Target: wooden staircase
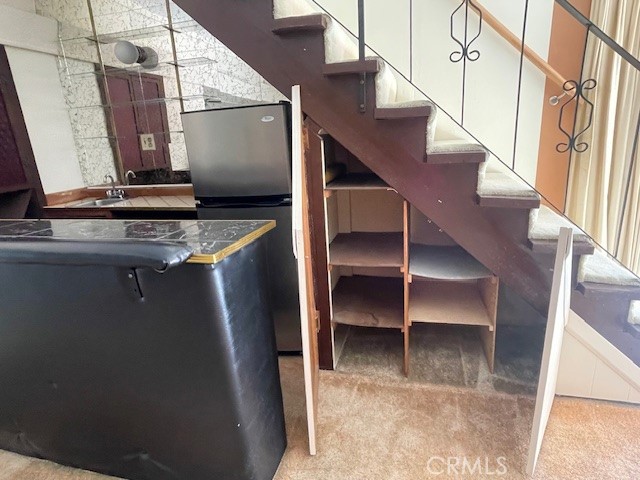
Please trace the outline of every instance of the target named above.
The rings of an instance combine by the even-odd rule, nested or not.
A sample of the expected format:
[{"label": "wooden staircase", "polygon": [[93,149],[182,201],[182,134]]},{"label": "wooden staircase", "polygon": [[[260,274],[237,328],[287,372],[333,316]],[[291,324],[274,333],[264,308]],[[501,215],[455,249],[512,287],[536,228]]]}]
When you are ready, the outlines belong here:
[{"label": "wooden staircase", "polygon": [[[458,243],[545,316],[548,306],[555,242],[553,238],[530,239],[530,209],[538,208],[540,200],[536,193],[526,197],[501,194],[483,194],[478,191],[479,165],[487,159],[486,151],[471,145],[437,147],[433,136],[435,107],[424,101],[395,104],[379,104],[376,78],[386,66],[381,58],[326,63],[325,35],[332,22],[328,16],[318,13],[275,19],[272,0],[176,0],[177,4],[284,94],[288,95],[293,85],[301,85],[303,111],[327,134],[331,136],[441,228]],[[640,287],[625,288],[622,301],[612,294],[583,285],[572,296],[572,308],[606,338],[640,366],[640,342],[623,325],[631,300],[640,299]],[[361,73],[366,73],[367,110],[361,114],[359,101]],[[575,255],[594,253],[590,241],[578,240],[575,246]]]}]

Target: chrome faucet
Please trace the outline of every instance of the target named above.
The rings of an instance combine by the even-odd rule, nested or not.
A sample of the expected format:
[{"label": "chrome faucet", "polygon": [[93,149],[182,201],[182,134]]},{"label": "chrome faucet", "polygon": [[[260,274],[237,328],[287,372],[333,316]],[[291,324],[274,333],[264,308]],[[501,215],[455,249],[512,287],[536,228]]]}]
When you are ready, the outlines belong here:
[{"label": "chrome faucet", "polygon": [[114,179],[112,175],[107,174],[104,178],[104,182],[111,182],[111,189],[106,191],[107,198],[121,198],[121,199],[125,198],[125,194],[124,190],[116,188],[116,184]]},{"label": "chrome faucet", "polygon": [[136,174],[132,170],[128,170],[125,175],[125,183],[128,185],[130,185],[130,180],[133,179],[137,178]]}]

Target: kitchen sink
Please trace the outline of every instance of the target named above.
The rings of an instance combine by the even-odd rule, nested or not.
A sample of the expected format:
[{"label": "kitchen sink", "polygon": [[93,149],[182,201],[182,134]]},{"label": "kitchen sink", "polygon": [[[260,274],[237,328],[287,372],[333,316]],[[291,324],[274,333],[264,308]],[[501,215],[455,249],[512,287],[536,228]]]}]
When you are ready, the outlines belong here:
[{"label": "kitchen sink", "polygon": [[72,206],[75,208],[93,208],[106,206],[113,205],[125,201],[125,198],[108,198],[106,199],[101,199],[93,200],[82,202]]}]

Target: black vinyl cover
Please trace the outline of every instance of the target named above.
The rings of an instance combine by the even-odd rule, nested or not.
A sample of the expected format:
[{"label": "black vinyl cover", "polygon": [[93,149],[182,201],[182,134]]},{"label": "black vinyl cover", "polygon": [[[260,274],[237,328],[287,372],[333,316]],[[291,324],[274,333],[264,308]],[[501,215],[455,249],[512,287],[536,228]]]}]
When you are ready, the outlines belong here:
[{"label": "black vinyl cover", "polygon": [[258,240],[214,265],[184,264],[161,274],[150,268],[70,264],[0,263],[0,448],[68,465],[135,480],[267,480],[273,477],[286,446],[285,427],[273,324],[268,306],[263,239]]},{"label": "black vinyl cover", "polygon": [[182,264],[188,260],[193,253],[193,249],[184,244],[167,242],[135,241],[120,240],[116,241],[72,240],[48,239],[39,238],[25,239],[0,241],[0,263],[55,265],[82,266],[108,266],[134,268],[150,268],[162,271]]}]

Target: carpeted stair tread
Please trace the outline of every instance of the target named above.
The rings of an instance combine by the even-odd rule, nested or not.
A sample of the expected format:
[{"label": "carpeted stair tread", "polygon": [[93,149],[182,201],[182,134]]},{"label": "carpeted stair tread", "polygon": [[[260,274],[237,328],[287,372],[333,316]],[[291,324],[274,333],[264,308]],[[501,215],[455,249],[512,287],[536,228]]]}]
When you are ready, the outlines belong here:
[{"label": "carpeted stair tread", "polygon": [[635,287],[640,287],[640,279],[630,271],[615,260],[607,255],[604,251],[598,249],[593,255],[581,257],[578,273],[578,282],[609,285]]},{"label": "carpeted stair tread", "polygon": [[430,117],[434,111],[433,103],[423,100],[415,100],[417,101],[403,102],[377,107],[374,112],[374,118],[388,120],[398,120],[410,118]]},{"label": "carpeted stair tread", "polygon": [[590,243],[589,237],[576,226],[564,217],[558,214],[545,205],[541,205],[540,208],[532,210],[530,214],[528,239],[533,240],[557,240],[559,235],[559,231],[561,227],[573,228],[574,232],[574,242],[579,242]]},{"label": "carpeted stair tread", "polygon": [[538,193],[524,181],[499,172],[488,171],[479,176],[478,187],[478,194],[486,196],[494,196],[517,197],[539,199]]},{"label": "carpeted stair tread", "polygon": [[467,152],[481,153],[486,155],[486,150],[481,145],[472,143],[461,139],[462,140],[434,140],[428,148],[428,153],[444,153]]}]

